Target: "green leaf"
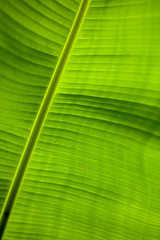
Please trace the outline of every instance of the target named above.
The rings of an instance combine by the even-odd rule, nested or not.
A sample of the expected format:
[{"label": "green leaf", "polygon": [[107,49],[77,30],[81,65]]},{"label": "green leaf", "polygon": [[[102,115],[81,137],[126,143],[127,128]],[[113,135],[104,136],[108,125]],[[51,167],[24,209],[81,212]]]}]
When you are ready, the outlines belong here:
[{"label": "green leaf", "polygon": [[160,188],[159,180],[160,164],[160,86],[159,82],[160,68],[160,16],[159,12],[160,2],[156,0],[89,0],[29,0],[0,0],[0,105],[1,109],[0,126],[0,194],[1,228],[0,239],[8,240],[29,239],[102,240],[133,240],[137,239],[150,240],[159,239],[160,235],[159,227],[160,223],[160,202],[159,198]]}]

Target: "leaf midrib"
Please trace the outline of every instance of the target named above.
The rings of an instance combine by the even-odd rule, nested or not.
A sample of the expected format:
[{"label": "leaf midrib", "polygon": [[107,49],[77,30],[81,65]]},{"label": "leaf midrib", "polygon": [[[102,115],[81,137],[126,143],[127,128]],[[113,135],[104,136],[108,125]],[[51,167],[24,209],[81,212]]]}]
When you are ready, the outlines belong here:
[{"label": "leaf midrib", "polygon": [[6,228],[9,217],[18,192],[21,184],[23,180],[23,177],[25,172],[32,153],[37,141],[41,131],[44,122],[55,94],[56,89],[65,68],[66,64],[71,52],[77,36],[82,24],[89,6],[90,0],[82,0],[81,2],[75,18],[69,34],[58,61],[45,94],[34,122],[28,138],[22,154],[14,176],[11,184],[5,201],[2,210],[0,218],[0,239],[2,239],[4,232]]}]

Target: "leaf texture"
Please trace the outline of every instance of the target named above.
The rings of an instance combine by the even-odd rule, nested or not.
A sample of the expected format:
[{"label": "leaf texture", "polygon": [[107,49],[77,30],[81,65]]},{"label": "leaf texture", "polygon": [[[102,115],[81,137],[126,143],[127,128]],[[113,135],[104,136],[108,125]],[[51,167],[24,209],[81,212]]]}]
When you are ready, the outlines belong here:
[{"label": "leaf texture", "polygon": [[[159,199],[160,187],[159,180],[160,160],[160,112],[160,88],[159,84],[160,64],[160,49],[159,44],[160,38],[159,25],[160,27],[159,1],[143,0],[138,1],[116,0],[91,0],[88,11],[75,43],[64,72],[57,89],[39,138],[30,160],[26,173],[14,206],[3,239],[5,240],[16,239],[51,239],[114,240],[118,239],[131,240],[139,239],[148,240],[158,240],[160,236],[160,203]],[[1,210],[11,182],[40,105],[69,33],[81,1],[55,1],[45,0],[21,1],[1,0],[0,25],[0,80],[1,84],[0,93],[1,114],[0,127],[1,131],[0,190],[0,204]]]}]

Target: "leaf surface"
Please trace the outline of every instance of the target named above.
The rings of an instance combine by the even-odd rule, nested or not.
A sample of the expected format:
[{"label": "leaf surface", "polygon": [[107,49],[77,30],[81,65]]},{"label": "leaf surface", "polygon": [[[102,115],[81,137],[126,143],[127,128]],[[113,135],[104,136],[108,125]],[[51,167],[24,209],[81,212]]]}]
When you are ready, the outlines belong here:
[{"label": "leaf surface", "polygon": [[[69,52],[64,72],[61,76],[45,121],[39,129],[40,135],[32,154],[8,222],[3,239],[64,239],[69,240],[108,239],[112,240],[159,239],[160,209],[159,193],[160,189],[159,180],[160,160],[160,115],[159,111],[160,101],[159,71],[160,67],[160,49],[159,44],[160,38],[159,25],[160,27],[159,1],[143,0],[139,1],[91,0],[83,23],[78,27],[79,32],[73,47]],[[0,0],[0,81],[1,85],[0,92],[1,117],[0,124],[1,133],[0,188],[0,206],[4,208],[10,186],[28,140],[40,107],[43,103],[43,98],[64,51],[68,39],[73,30],[73,26],[81,1],[68,0],[46,1],[22,1]]]}]

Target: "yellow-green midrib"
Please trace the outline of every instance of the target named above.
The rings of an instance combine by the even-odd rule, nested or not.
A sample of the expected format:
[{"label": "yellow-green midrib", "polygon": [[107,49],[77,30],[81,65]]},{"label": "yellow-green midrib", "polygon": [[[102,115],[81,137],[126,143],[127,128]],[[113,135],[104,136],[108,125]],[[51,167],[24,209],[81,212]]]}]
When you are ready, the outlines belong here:
[{"label": "yellow-green midrib", "polygon": [[[70,45],[74,44],[74,39],[77,33],[77,28],[69,30],[75,33],[69,34],[67,40],[68,46],[64,45],[62,52],[59,58],[64,60],[57,63],[54,73],[48,88],[47,89],[45,96],[41,104],[37,115],[32,127],[32,129],[29,135],[18,166],[9,191],[6,197],[5,203],[4,203],[1,215],[1,223],[2,229],[0,230],[4,230],[6,223],[14,202],[19,186],[20,185],[31,154],[35,143],[38,137],[42,125],[46,115],[51,101],[59,79],[68,57],[71,49]],[[2,9],[2,18],[6,23],[8,19],[13,18],[13,24],[15,19],[15,14],[20,14],[16,20],[15,25],[19,24],[21,30],[22,26],[26,31],[27,35],[29,31],[33,32],[34,27],[36,27],[38,23],[30,25],[29,23],[30,19],[27,15],[24,25],[20,22],[23,17],[21,13],[22,7],[25,11],[25,3],[20,5],[18,11],[15,3],[15,6],[6,2]],[[32,68],[32,64],[27,65],[28,60],[23,64],[18,65],[18,69],[13,60],[15,56],[9,51],[8,53],[9,57],[2,63],[5,67],[11,64],[11,69],[13,69],[13,72],[10,71],[11,75],[15,71],[19,70],[20,74],[24,73],[25,75],[29,70],[28,66],[29,66],[33,69],[31,73],[28,74],[35,76],[34,69],[36,72],[36,69]],[[78,29],[83,18],[83,11],[85,14],[86,6],[82,6],[82,10],[80,5],[80,11],[82,11],[81,15],[79,18],[79,12],[75,14],[77,19],[78,17],[77,24]],[[68,3],[64,4],[60,4],[60,8],[66,7]],[[81,5],[85,5],[89,1],[83,1]],[[14,57],[10,63],[6,62],[11,59],[11,55]],[[6,13],[5,8],[7,8],[10,10]],[[59,6],[59,3],[55,2],[55,5]],[[4,19],[7,14],[7,20]],[[4,50],[4,41],[2,47]],[[40,29],[42,27],[39,22]],[[36,28],[35,34],[37,34],[37,30]],[[19,58],[17,55],[17,62]],[[3,117],[5,119],[5,112]],[[11,11],[13,7],[14,11]],[[2,234],[3,231],[1,231],[1,236]],[[76,2],[74,8],[77,4]],[[24,16],[27,14],[25,12]],[[43,33],[40,34],[48,34]],[[42,74],[41,72],[38,74]],[[33,87],[33,81],[32,84]],[[12,26],[12,21],[11,24]],[[34,43],[33,46],[34,48]],[[54,50],[54,45],[53,48]],[[66,50],[67,47],[67,52]],[[3,97],[2,100],[3,102]],[[13,120],[12,123],[13,125]],[[27,68],[27,72],[26,71]]]}]

